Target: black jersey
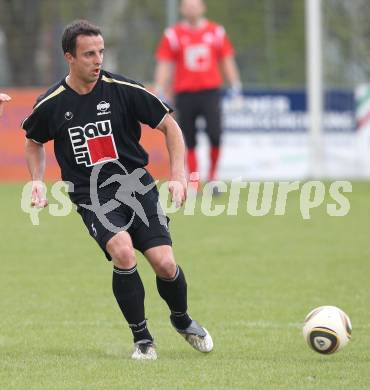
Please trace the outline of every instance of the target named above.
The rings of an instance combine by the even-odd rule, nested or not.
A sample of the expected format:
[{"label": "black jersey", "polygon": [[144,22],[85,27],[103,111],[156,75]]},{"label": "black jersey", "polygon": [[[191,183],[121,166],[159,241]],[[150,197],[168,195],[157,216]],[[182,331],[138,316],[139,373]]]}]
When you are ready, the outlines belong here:
[{"label": "black jersey", "polygon": [[39,97],[30,116],[26,118],[22,125],[26,132],[26,137],[40,143],[44,143],[50,140],[54,140],[54,149],[56,158],[61,169],[62,179],[73,183],[75,189],[69,193],[73,202],[78,203],[87,201],[90,197],[90,176],[93,166],[105,162],[100,172],[101,182],[121,168],[116,164],[106,162],[117,160],[129,171],[139,167],[145,167],[148,162],[148,155],[140,144],[141,130],[140,122],[148,125],[154,129],[158,126],[166,114],[172,110],[154,95],[146,90],[141,84],[121,76],[102,71],[99,78],[91,93],[80,95],[68,86],[64,79],[52,87],[44,94]]}]

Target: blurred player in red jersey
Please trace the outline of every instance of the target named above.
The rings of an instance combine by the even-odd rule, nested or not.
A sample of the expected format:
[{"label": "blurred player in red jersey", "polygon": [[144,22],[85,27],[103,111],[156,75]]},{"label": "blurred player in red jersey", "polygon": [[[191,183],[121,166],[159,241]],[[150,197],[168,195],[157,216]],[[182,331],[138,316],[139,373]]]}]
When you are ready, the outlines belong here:
[{"label": "blurred player in red jersey", "polygon": [[11,100],[10,96],[7,95],[3,93],[0,93],[0,117],[2,116],[5,103],[6,102],[10,101]]},{"label": "blurred player in red jersey", "polygon": [[163,96],[167,88],[169,80],[173,74],[172,88],[174,93],[179,123],[183,132],[187,148],[187,164],[189,173],[198,172],[198,165],[195,151],[196,145],[196,118],[204,117],[206,124],[206,131],[210,144],[208,181],[216,180],[216,171],[220,153],[221,131],[221,119],[220,88],[223,82],[220,67],[231,86],[233,96],[241,95],[242,87],[237,66],[234,59],[234,49],[223,27],[216,23],[204,18],[206,7],[202,0],[181,0],[181,12],[183,20],[165,30],[156,52],[157,64],[155,75],[155,90],[158,95]]}]

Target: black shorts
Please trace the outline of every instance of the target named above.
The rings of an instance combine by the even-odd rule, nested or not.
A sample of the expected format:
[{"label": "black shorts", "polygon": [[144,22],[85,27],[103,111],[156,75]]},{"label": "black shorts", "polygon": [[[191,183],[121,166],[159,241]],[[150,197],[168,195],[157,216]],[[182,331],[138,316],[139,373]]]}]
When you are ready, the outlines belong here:
[{"label": "black shorts", "polygon": [[[130,234],[134,248],[143,253],[150,248],[163,245],[173,245],[168,227],[169,219],[163,212],[159,203],[159,195],[157,187],[155,187],[143,195],[135,193],[135,197],[141,205],[147,220],[145,221],[127,205],[122,204],[114,210],[109,212],[105,215],[106,221],[100,217],[93,211],[85,208],[79,205],[77,209],[90,234],[95,240],[103,251],[108,260],[112,259],[106,249],[107,242],[119,231],[126,231]],[[146,173],[141,180],[144,185],[154,181],[150,174]],[[104,193],[103,200],[99,199],[101,204],[105,203],[109,200]],[[113,189],[111,199],[115,199],[115,192]],[[148,227],[145,223],[148,222]]]},{"label": "black shorts", "polygon": [[211,145],[216,147],[220,146],[222,128],[221,127],[221,106],[220,89],[210,89],[197,92],[185,92],[177,94],[176,99],[176,107],[177,119],[183,132],[187,148],[192,150],[196,145],[196,119],[199,117],[204,117],[206,124],[206,131]]}]

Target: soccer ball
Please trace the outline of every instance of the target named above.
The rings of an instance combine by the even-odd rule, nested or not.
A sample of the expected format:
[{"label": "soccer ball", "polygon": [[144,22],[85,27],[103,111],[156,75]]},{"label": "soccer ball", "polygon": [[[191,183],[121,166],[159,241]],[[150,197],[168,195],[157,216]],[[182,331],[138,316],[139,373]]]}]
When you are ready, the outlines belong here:
[{"label": "soccer ball", "polygon": [[323,354],[331,354],[337,352],[347,344],[351,337],[352,327],[350,320],[346,313],[334,306],[322,306],[312,310],[306,317],[304,321],[303,332],[304,338],[310,347],[317,352]]}]

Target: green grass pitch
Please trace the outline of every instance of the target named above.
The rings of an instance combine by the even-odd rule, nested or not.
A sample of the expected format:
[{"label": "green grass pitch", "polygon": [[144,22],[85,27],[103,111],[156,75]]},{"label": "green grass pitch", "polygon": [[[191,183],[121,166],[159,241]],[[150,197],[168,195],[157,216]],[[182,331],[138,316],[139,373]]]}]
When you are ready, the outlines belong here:
[{"label": "green grass pitch", "polygon": [[[203,355],[193,350],[170,326],[166,306],[157,294],[153,272],[143,258],[138,256],[139,269],[146,288],[146,307],[150,328],[155,337],[159,359],[154,362],[134,362],[129,359],[132,346],[130,333],[122,318],[111,291],[111,269],[75,212],[64,218],[51,217],[46,210],[40,214],[40,226],[32,226],[28,215],[20,211],[21,184],[1,184],[0,355],[0,390],[30,390],[179,389],[205,389],[214,390],[249,389],[370,389],[370,183],[354,183],[350,198],[351,210],[346,217],[328,217],[324,204],[313,211],[311,220],[303,220],[299,211],[297,195],[289,196],[286,216],[252,217],[245,212],[245,197],[241,201],[241,209],[238,216],[205,217],[198,211],[195,216],[173,215],[171,225],[177,262],[183,266],[188,279],[190,314],[206,326],[214,337],[215,349],[210,355]],[[322,356],[312,351],[305,345],[301,332],[301,321],[312,308],[326,304],[337,305],[349,314],[353,325],[353,339],[345,349],[332,356]],[[218,202],[225,202],[227,197],[221,197]]]}]

